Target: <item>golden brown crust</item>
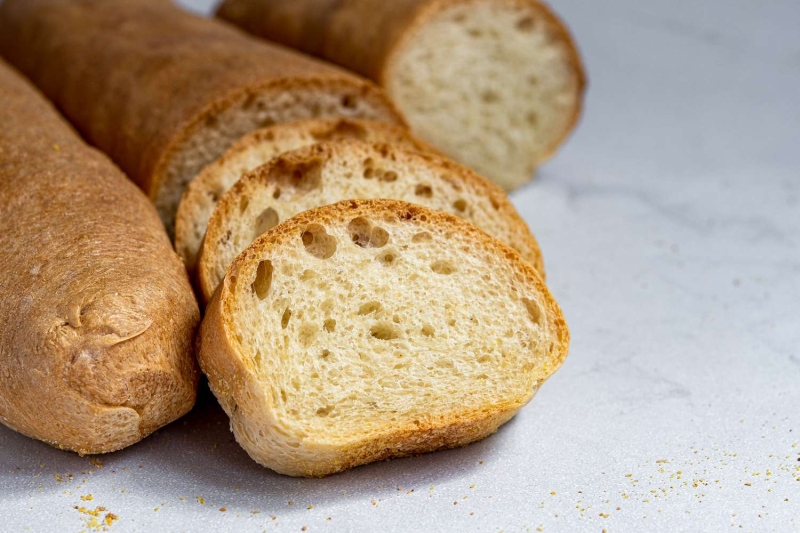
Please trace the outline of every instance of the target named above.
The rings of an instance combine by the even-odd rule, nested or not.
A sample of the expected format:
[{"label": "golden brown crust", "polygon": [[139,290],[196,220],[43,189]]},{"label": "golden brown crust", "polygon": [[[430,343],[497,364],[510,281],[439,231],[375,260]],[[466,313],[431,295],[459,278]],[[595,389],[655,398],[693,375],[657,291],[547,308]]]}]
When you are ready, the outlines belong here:
[{"label": "golden brown crust", "polygon": [[190,343],[200,315],[181,262],[173,251],[152,204],[107,158],[85,144],[34,88],[13,70],[0,61],[0,210],[4,213],[0,220],[0,298],[6,304],[0,307],[0,421],[18,431],[57,447],[85,454],[109,452],[130,445],[187,412],[194,403],[198,374]]},{"label": "golden brown crust", "polygon": [[311,224],[337,224],[358,216],[367,216],[374,220],[395,223],[401,220],[449,229],[478,243],[481,248],[506,259],[519,274],[521,283],[530,285],[541,295],[550,326],[555,330],[555,340],[548,354],[550,358],[537,366],[538,372],[535,378],[539,384],[548,378],[563,363],[569,348],[569,331],[560,309],[538,273],[512,249],[458,217],[404,202],[389,200],[348,200],[339,203],[304,212],[276,227],[258,239],[235,260],[210,303],[198,337],[198,353],[201,366],[208,378],[212,390],[231,419],[231,424],[237,439],[255,460],[282,473],[298,476],[324,476],[376,460],[428,452],[444,448],[461,446],[488,436],[509,419],[534,395],[535,389],[525,396],[501,405],[491,405],[479,410],[419,425],[411,423],[392,427],[357,442],[317,447],[314,454],[301,461],[266,459],[269,450],[257,448],[264,445],[263,437],[259,438],[259,430],[269,428],[272,423],[267,397],[262,390],[248,349],[237,340],[236,326],[232,321],[232,309],[236,304],[238,276],[291,239],[295,239]]},{"label": "golden brown crust", "polygon": [[[483,2],[487,0],[352,0],[345,2],[330,0],[224,0],[218,9],[216,16],[233,23],[251,33],[331,61],[368,77],[386,88],[393,59],[418,27],[442,10],[457,4]],[[535,16],[546,20],[550,29],[566,46],[569,52],[571,65],[578,78],[579,96],[572,119],[563,132],[544,153],[540,162],[548,158],[568,136],[580,118],[586,82],[585,70],[576,44],[567,27],[547,5],[537,0],[492,0],[531,10]]]},{"label": "golden brown crust", "polygon": [[213,211],[214,197],[220,198],[230,187],[222,179],[231,165],[237,166],[241,160],[261,148],[294,144],[299,139],[308,137],[315,142],[323,142],[350,139],[396,143],[418,151],[436,153],[435,149],[412,136],[407,127],[383,122],[342,118],[302,120],[275,125],[252,132],[235,143],[218,159],[204,168],[186,188],[177,212],[175,223],[175,247],[191,274],[195,272],[199,244],[195,232],[196,227],[206,224]]},{"label": "golden brown crust", "polygon": [[514,241],[509,244],[544,277],[544,262],[538,242],[501,187],[475,173],[467,168],[439,155],[408,150],[398,146],[379,143],[366,144],[352,141],[339,141],[332,143],[321,143],[289,152],[275,158],[270,162],[247,173],[220,199],[208,223],[205,237],[197,259],[196,278],[200,296],[205,302],[209,301],[217,286],[220,277],[215,268],[217,249],[214,245],[210,249],[206,244],[219,242],[226,231],[226,224],[238,213],[241,197],[249,193],[253,188],[273,184],[291,186],[298,170],[315,168],[345,152],[359,152],[364,158],[375,157],[376,152],[392,160],[404,161],[422,160],[434,170],[441,179],[454,185],[454,188],[463,188],[478,197],[488,198],[491,204],[510,228]]},{"label": "golden brown crust", "polygon": [[92,0],[9,0],[0,5],[0,51],[43,90],[91,143],[108,153],[152,199],[156,199],[176,155],[176,151],[199,129],[213,123],[221,112],[235,105],[244,105],[255,95],[305,87],[346,89],[386,110],[387,120],[404,121],[377,87],[340,69],[286,49],[256,40],[225,24],[186,13],[167,1],[153,0],[98,1]]}]

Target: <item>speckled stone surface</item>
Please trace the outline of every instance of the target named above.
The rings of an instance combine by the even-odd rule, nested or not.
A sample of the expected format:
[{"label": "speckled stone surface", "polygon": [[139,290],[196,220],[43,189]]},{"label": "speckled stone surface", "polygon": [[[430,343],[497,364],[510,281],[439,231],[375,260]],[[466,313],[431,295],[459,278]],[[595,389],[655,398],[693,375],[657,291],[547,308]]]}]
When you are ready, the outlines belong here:
[{"label": "speckled stone surface", "polygon": [[[322,480],[287,479],[257,466],[233,441],[226,418],[206,390],[195,412],[130,449],[94,460],[57,451],[0,427],[0,528],[4,531],[92,531],[110,522],[109,531],[364,531],[665,531],[800,531],[800,32],[800,4],[795,0],[761,2],[740,0],[649,2],[631,0],[559,0],[552,3],[573,28],[588,64],[590,86],[585,117],[575,135],[554,160],[542,167],[537,180],[512,197],[542,243],[551,288],[565,310],[573,335],[572,353],[561,370],[513,421],[491,438],[463,449],[371,465]],[[194,7],[203,11],[211,2],[195,1]]]}]

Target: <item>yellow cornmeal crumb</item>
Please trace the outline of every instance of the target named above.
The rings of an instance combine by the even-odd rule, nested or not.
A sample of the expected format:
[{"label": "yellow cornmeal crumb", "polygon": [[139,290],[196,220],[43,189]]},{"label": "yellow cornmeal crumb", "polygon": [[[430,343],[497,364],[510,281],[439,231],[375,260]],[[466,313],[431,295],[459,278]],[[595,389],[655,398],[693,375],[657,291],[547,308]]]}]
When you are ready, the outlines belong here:
[{"label": "yellow cornmeal crumb", "polygon": [[203,497],[201,496],[196,496],[197,501],[201,504],[205,504],[205,501]]},{"label": "yellow cornmeal crumb", "polygon": [[606,513],[599,513],[599,516],[605,519],[609,518],[610,515]]},{"label": "yellow cornmeal crumb", "polygon": [[308,505],[307,509],[313,509],[313,504],[309,504],[311,505]]},{"label": "yellow cornmeal crumb", "polygon": [[80,499],[83,501],[92,501],[93,499],[93,498],[92,494],[88,494],[84,496],[80,496]]},{"label": "yellow cornmeal crumb", "polygon": [[555,491],[551,491],[550,494],[554,496],[558,493]]}]

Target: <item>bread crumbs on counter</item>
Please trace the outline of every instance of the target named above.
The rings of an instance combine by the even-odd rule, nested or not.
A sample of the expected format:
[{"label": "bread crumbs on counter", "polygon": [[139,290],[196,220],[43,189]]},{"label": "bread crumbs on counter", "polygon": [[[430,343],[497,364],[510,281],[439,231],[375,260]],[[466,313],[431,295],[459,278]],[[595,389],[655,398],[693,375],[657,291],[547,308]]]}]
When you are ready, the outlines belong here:
[{"label": "bread crumbs on counter", "polygon": [[186,501],[186,498],[182,496],[178,498],[180,499],[178,500],[182,501]]},{"label": "bread crumbs on counter", "polygon": [[293,500],[288,500],[287,504],[289,505],[293,505],[294,504]]},{"label": "bread crumbs on counter", "polygon": [[306,531],[307,529],[307,527],[306,526],[302,526],[301,531]]},{"label": "bread crumbs on counter", "polygon": [[599,516],[605,519],[609,518],[610,515],[606,513],[599,513]]},{"label": "bread crumbs on counter", "polygon": [[256,515],[256,514],[260,514],[262,512],[259,510],[253,510],[252,509],[251,514]]},{"label": "bread crumbs on counter", "polygon": [[204,505],[205,503],[205,499],[201,496],[196,496],[196,498],[199,503]]},{"label": "bread crumbs on counter", "polygon": [[64,480],[60,474],[55,474],[54,477],[55,480],[60,483],[61,482]]},{"label": "bread crumbs on counter", "polygon": [[91,494],[86,494],[88,495],[80,496],[80,499],[83,501],[92,501],[93,499],[93,495]]},{"label": "bread crumbs on counter", "polygon": [[554,496],[558,493],[556,491],[552,491],[549,493],[553,496]]},{"label": "bread crumbs on counter", "polygon": [[376,500],[372,500],[371,502],[373,506],[377,507],[377,502]]},{"label": "bread crumbs on counter", "polygon": [[218,511],[222,512],[226,512],[227,510],[228,509],[224,506],[218,509],[220,510]]},{"label": "bread crumbs on counter", "polygon": [[477,485],[473,483],[472,485],[471,483],[470,489],[474,489],[476,486]]}]

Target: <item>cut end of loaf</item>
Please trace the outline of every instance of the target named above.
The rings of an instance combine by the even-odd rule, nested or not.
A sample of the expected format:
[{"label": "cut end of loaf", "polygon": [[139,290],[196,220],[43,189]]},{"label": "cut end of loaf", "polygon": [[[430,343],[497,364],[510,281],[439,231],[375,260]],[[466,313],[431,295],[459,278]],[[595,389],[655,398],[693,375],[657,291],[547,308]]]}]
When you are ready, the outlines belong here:
[{"label": "cut end of loaf", "polygon": [[562,315],[539,276],[512,250],[454,216],[397,201],[365,200],[343,202],[300,214],[260,238],[237,259],[212,303],[201,336],[200,360],[213,389],[231,417],[237,439],[257,461],[280,472],[295,475],[324,475],[374,460],[467,444],[493,432],[531,398],[537,386],[554,372],[566,355],[569,336]]},{"label": "cut end of loaf", "polygon": [[155,186],[151,196],[169,233],[173,235],[175,214],[186,186],[204,167],[218,158],[236,141],[249,132],[276,124],[305,119],[333,117],[359,118],[403,124],[403,120],[380,89],[366,82],[344,77],[282,80],[262,88],[239,93],[205,111],[181,139],[174,144],[156,171]]},{"label": "cut end of loaf", "polygon": [[584,82],[582,68],[576,48],[562,23],[542,4],[532,1],[471,0],[441,3],[442,7],[428,14],[406,35],[387,66],[382,82],[418,135],[449,156],[481,173],[510,191],[532,178],[537,165],[551,155],[573,127],[579,116]]}]

